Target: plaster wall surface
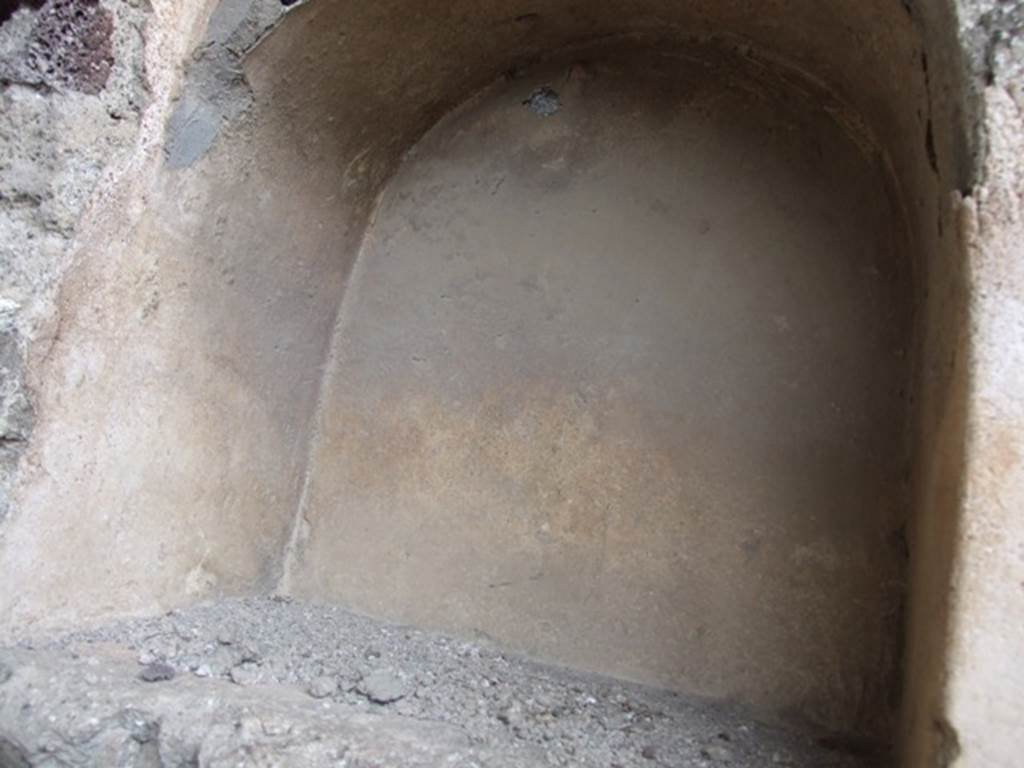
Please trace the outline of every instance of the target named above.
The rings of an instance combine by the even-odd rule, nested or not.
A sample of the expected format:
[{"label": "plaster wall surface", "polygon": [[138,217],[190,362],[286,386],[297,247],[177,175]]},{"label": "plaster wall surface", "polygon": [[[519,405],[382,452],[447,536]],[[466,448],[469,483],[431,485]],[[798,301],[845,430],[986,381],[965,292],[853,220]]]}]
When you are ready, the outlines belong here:
[{"label": "plaster wall surface", "polygon": [[[346,216],[310,217],[311,203],[332,196],[287,145],[267,141],[262,153],[213,153],[201,167],[170,171],[163,133],[189,95],[187,88],[177,105],[163,101],[151,157],[136,170],[142,178],[127,178],[128,216],[113,203],[106,221],[80,237],[81,264],[61,288],[59,326],[36,369],[40,438],[26,458],[19,490],[19,508],[6,531],[1,559],[7,585],[0,602],[7,627],[64,624],[124,611],[161,609],[209,594],[246,594],[271,587],[297,499],[306,448],[305,427],[313,405],[345,262],[334,257],[345,241]],[[223,50],[260,32],[249,16],[232,19],[231,8],[195,5],[196,37],[184,40],[167,77],[179,91],[183,56],[203,35]],[[151,25],[189,22],[182,8]],[[82,565],[86,569],[60,567],[40,571],[40,561]],[[225,97],[245,102],[242,86]]]},{"label": "plaster wall surface", "polygon": [[[874,728],[890,708],[902,598],[902,531],[908,498],[909,270],[881,168],[816,101],[773,91],[773,83],[746,73],[742,60],[705,50],[639,53],[579,52],[578,58],[501,83],[439,124],[410,153],[383,197],[344,299],[314,447],[300,547],[288,584],[301,597],[329,597],[372,614],[493,637],[538,657],[798,715],[838,729]],[[530,94],[547,85],[558,91],[561,108],[547,117],[530,108]]]},{"label": "plaster wall surface", "polygon": [[[900,603],[900,525],[907,497],[899,461],[883,465],[881,454],[903,455],[903,407],[894,402],[908,357],[906,278],[913,260],[895,219],[888,219],[881,147],[839,100],[814,105],[825,89],[752,53],[754,47],[815,70],[893,135],[907,118],[877,89],[919,90],[922,76],[893,78],[914,29],[905,11],[895,6],[784,4],[752,17],[738,4],[574,8],[554,2],[541,14],[497,4],[450,6],[429,14],[405,4],[308,3],[282,18],[276,3],[228,3],[194,8],[195,20],[211,19],[175,105],[164,104],[166,161],[136,185],[133,213],[83,240],[81,265],[63,286],[60,334],[38,370],[42,438],[29,449],[4,550],[9,626],[62,623],[269,587],[282,572],[284,549],[305,482],[308,512],[339,507],[320,441],[306,467],[310,424],[334,317],[371,211],[403,154],[437,119],[500,75],[567,46],[586,47],[601,39],[673,49],[658,75],[559,71],[567,109],[543,121],[516,102],[508,113],[525,132],[505,137],[526,155],[490,147],[510,164],[509,200],[548,196],[554,212],[591,205],[614,212],[552,276],[555,291],[580,291],[539,301],[530,317],[530,289],[549,253],[572,247],[571,222],[540,218],[538,234],[547,239],[524,274],[504,273],[468,314],[446,319],[466,380],[455,384],[436,372],[422,404],[394,412],[455,436],[449,452],[394,473],[396,515],[446,507],[449,522],[480,499],[491,517],[523,504],[491,551],[531,530],[523,555],[469,564],[467,553],[484,532],[468,528],[442,588],[474,582],[527,584],[498,612],[490,595],[449,590],[449,605],[420,606],[419,620],[478,630],[539,654],[785,709],[837,727],[875,730],[888,709]],[[365,599],[331,563],[358,543],[328,525],[292,558],[284,586],[323,596]],[[728,299],[677,302],[676,243],[706,236],[712,245],[693,270]],[[504,396],[492,396],[505,355],[493,347],[502,301],[506,318],[524,312],[541,343],[505,340],[523,361]],[[467,238],[495,224],[528,257],[525,203],[516,218],[485,207]],[[828,336],[854,341],[855,368],[878,368],[864,388],[840,382]],[[490,478],[458,480],[458,449],[493,433],[495,456],[477,456]],[[819,277],[837,315],[777,306]],[[850,190],[836,193],[799,148],[803,130],[836,173],[851,174]],[[759,236],[786,239],[793,269],[779,271],[749,252]],[[402,273],[409,259],[398,261],[374,291],[403,285],[397,304],[435,301]],[[409,608],[409,573],[369,607],[394,616]],[[401,399],[404,372],[361,411],[367,424],[387,414],[385,395]],[[762,558],[763,592],[749,592],[729,575]],[[402,420],[397,433],[374,435],[382,462],[399,463]],[[87,579],[70,569],[38,572],[44,550],[53,560],[99,564]],[[709,62],[708,35],[740,46],[730,65]],[[747,270],[767,281],[746,305],[733,284]],[[616,254],[648,251],[649,268],[614,272]],[[744,240],[745,224],[711,230],[720,204],[734,221],[753,216],[754,235]],[[796,224],[807,195],[824,206],[809,233]],[[554,621],[570,603],[588,639],[573,649],[571,624]],[[607,81],[609,103],[588,116],[584,92]],[[707,183],[712,199],[702,200],[672,172],[688,170]],[[839,47],[838,14],[871,45]],[[544,333],[545,313],[564,304],[562,341]],[[707,581],[687,592],[685,614],[670,593],[693,572]],[[374,239],[388,233],[387,207],[364,252],[366,269],[374,266]],[[832,588],[871,607],[839,611],[828,596]],[[812,387],[814,405],[805,412],[785,387]],[[822,236],[839,255],[825,263],[809,257]],[[509,490],[501,480],[519,465],[532,480]],[[847,279],[885,288],[847,295],[838,289]],[[817,522],[790,513],[823,503],[831,507]],[[747,185],[737,201],[730,198],[721,170]],[[526,632],[513,617],[521,607],[542,629]],[[718,165],[701,164],[687,138],[707,148]],[[610,280],[585,260],[591,251],[618,276]],[[827,376],[838,382],[838,410],[826,404]],[[586,125],[565,126],[574,95]],[[641,636],[627,661],[617,660],[631,632]],[[636,155],[608,151],[635,134]],[[800,321],[820,328],[787,345]],[[696,375],[688,354],[710,365],[707,381]],[[856,646],[846,640],[867,622],[869,641]],[[555,165],[533,179],[527,171],[546,157]],[[337,405],[325,389],[320,426]],[[710,213],[681,219],[672,210],[703,207]],[[415,506],[416,472],[431,474]],[[555,464],[545,451],[562,442],[566,458]],[[815,592],[805,566],[832,586]],[[396,531],[388,529],[379,558],[393,550]],[[403,333],[416,319],[399,314],[394,331]],[[600,566],[605,535],[615,564]],[[828,437],[828,424],[842,431],[850,446]],[[533,584],[538,563],[556,574]],[[637,562],[633,551],[647,547],[657,556]],[[776,434],[769,412],[793,431]],[[449,205],[471,193],[456,184]],[[797,647],[780,665],[765,660]],[[778,100],[786,120],[769,115]],[[912,155],[927,154],[916,136]]]},{"label": "plaster wall surface", "polygon": [[[125,131],[123,160],[115,153],[89,213],[60,240],[60,265],[37,313],[17,310],[19,371],[7,379],[30,391],[37,437],[18,441],[15,482],[0,556],[10,588],[3,597],[6,627],[65,623],[125,610],[153,609],[206,595],[260,588],[275,582],[303,481],[309,425],[336,307],[373,203],[404,152],[439,116],[510,67],[570,42],[626,33],[668,38],[726,30],[763,41],[781,33],[780,47],[822,62],[830,42],[811,35],[811,29],[831,30],[831,15],[807,5],[807,28],[786,23],[782,6],[754,20],[734,5],[664,7],[639,2],[626,14],[603,7],[581,12],[559,2],[540,15],[499,5],[447,8],[433,16],[396,3],[374,6],[320,1],[296,7],[282,19],[280,3],[227,2],[154,7],[134,42],[147,56],[137,132]],[[883,47],[911,34],[903,10],[892,14],[897,24],[878,23],[879,10],[852,3],[842,11]],[[45,550],[54,562],[102,562],[101,568],[38,570]],[[108,92],[78,97],[59,89],[51,99],[78,99],[100,111]],[[898,82],[884,71],[862,67],[872,84]],[[60,134],[92,147],[92,134],[68,130]],[[27,250],[28,276],[48,269]],[[61,183],[79,191],[89,183],[58,175]],[[111,5],[119,35],[126,29],[118,8]],[[844,55],[867,58],[862,47],[846,47]]]}]

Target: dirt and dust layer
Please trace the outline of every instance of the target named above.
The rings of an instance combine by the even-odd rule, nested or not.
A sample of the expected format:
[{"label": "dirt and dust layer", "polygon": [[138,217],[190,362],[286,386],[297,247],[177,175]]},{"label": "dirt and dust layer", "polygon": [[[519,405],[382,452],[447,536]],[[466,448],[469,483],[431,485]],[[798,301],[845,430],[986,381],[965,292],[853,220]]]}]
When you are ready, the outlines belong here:
[{"label": "dirt and dust layer", "polygon": [[0,650],[0,766],[371,766],[793,766],[851,768],[871,762],[836,748],[836,741],[766,726],[733,708],[614,680],[542,665],[514,657],[490,645],[378,622],[341,610],[276,597],[211,603],[155,618],[125,621],[95,630],[29,642]]}]

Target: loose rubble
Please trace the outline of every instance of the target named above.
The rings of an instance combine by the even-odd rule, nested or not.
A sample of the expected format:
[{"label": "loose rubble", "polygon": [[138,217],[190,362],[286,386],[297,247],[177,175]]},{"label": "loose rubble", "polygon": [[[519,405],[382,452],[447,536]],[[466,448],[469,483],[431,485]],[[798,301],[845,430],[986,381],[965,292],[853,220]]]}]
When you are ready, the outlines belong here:
[{"label": "loose rubble", "polygon": [[309,685],[308,692],[312,697],[320,699],[333,696],[337,691],[337,682],[331,676],[322,675],[313,680]]},{"label": "loose rubble", "polygon": [[381,670],[372,673],[363,678],[357,686],[357,690],[364,695],[372,702],[379,704],[388,704],[400,700],[406,696],[407,690],[405,683],[396,675],[387,671]]},{"label": "loose rubble", "polygon": [[76,755],[69,765],[179,766],[273,765],[366,767],[375,761],[404,766],[601,766],[752,767],[774,765],[814,768],[856,768],[874,763],[821,745],[829,742],[763,725],[729,708],[671,693],[527,661],[490,646],[371,620],[334,607],[265,598],[225,601],[0,650],[0,754],[13,765],[42,765],[59,753]]},{"label": "loose rubble", "polygon": [[139,675],[140,679],[145,682],[159,682],[173,679],[176,673],[174,667],[164,663],[155,662],[145,665]]}]

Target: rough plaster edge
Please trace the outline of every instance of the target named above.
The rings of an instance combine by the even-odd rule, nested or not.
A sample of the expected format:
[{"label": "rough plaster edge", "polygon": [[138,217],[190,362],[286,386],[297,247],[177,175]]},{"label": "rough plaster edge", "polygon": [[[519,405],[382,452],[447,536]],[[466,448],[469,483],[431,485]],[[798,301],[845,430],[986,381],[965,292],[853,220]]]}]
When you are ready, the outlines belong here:
[{"label": "rough plaster edge", "polygon": [[[81,265],[85,253],[94,243],[112,239],[131,230],[146,201],[145,196],[137,194],[152,178],[163,142],[164,127],[171,105],[177,96],[185,61],[196,37],[196,30],[205,24],[205,19],[216,0],[197,0],[186,7],[192,12],[183,14],[176,0],[153,0],[149,5],[149,17],[142,31],[144,48],[145,83],[150,98],[142,110],[134,146],[104,168],[93,192],[80,217],[80,226],[68,246],[69,259],[64,275],[69,274]],[[60,337],[62,309],[59,298],[49,331],[39,335],[33,357],[33,369],[47,362]],[[186,17],[178,26],[171,23],[178,16]]]},{"label": "rough plaster edge", "polygon": [[1020,98],[1024,58],[1018,50],[984,89],[986,145],[984,180],[963,203],[963,232],[969,276],[968,333],[971,349],[965,457],[965,485],[952,567],[950,622],[941,710],[949,737],[940,743],[939,765],[1010,767],[1017,765],[1019,738],[1024,731],[1014,686],[1020,677],[1011,671],[996,678],[991,675],[994,660],[1010,666],[1022,650],[1019,590],[1024,567],[1018,557],[1023,533],[1011,522],[1018,513],[1024,474],[1020,460],[1020,430],[1024,420],[1024,396],[1019,383],[1024,374],[1024,273],[1020,261],[1024,230],[1024,98]]},{"label": "rough plaster edge", "polygon": [[[926,43],[955,50],[954,108],[963,111],[955,115],[954,160],[955,179],[940,179],[943,194],[952,196],[948,207],[963,274],[963,338],[965,382],[961,481],[952,524],[943,635],[945,641],[932,673],[937,677],[929,699],[914,701],[903,746],[909,750],[915,741],[923,752],[907,753],[907,766],[980,766],[1006,768],[1016,765],[1017,755],[1000,751],[998,727],[980,711],[999,699],[1000,681],[988,679],[971,644],[1000,630],[978,605],[984,585],[991,585],[995,570],[1011,566],[999,559],[998,551],[978,538],[1000,511],[983,487],[992,480],[985,453],[985,434],[993,430],[992,405],[1009,406],[1022,421],[1024,412],[1019,393],[992,391],[992,384],[1016,366],[1014,352],[1024,340],[1005,338],[1006,312],[1021,299],[1011,286],[1012,264],[999,262],[1008,229],[1020,229],[1019,214],[1006,216],[1008,197],[1024,200],[1024,175],[1007,173],[1024,151],[1020,137],[1024,122],[1018,97],[1015,141],[1006,142],[1006,105],[1013,102],[1011,90],[1024,84],[1024,54],[1013,45],[1022,38],[1022,3],[993,0],[950,0],[942,6],[949,35],[921,34]],[[1016,20],[1016,31],[994,36],[984,17],[995,9]],[[1013,477],[1000,477],[996,483],[1004,488],[1020,487]],[[1000,710],[998,719],[1014,716],[1010,710]],[[989,574],[979,581],[979,568]]]},{"label": "rough plaster edge", "polygon": [[187,69],[181,94],[167,118],[163,149],[167,168],[180,169],[191,167],[206,155],[218,140],[224,129],[250,111],[254,98],[243,67],[246,57],[269,37],[287,15],[302,6],[305,2],[284,5],[278,0],[220,0],[213,8],[208,20],[204,37]]}]

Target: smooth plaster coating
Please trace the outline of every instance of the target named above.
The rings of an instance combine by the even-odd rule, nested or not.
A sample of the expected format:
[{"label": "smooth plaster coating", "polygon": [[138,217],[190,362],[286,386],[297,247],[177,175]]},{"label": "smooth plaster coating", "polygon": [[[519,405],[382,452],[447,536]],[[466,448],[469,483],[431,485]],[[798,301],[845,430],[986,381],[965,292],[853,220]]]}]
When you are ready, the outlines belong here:
[{"label": "smooth plaster coating", "polygon": [[[840,730],[877,729],[891,708],[902,600],[902,534],[908,498],[906,433],[910,332],[908,267],[877,156],[865,153],[814,100],[776,93],[771,78],[747,74],[743,60],[700,49],[639,53],[628,48],[615,54],[596,50],[502,83],[436,126],[413,150],[383,196],[346,295],[323,399],[304,512],[308,527],[288,584],[297,595],[333,599],[374,615],[490,636],[541,658],[797,715]],[[523,103],[544,84],[558,91],[561,109],[543,118]]]}]

